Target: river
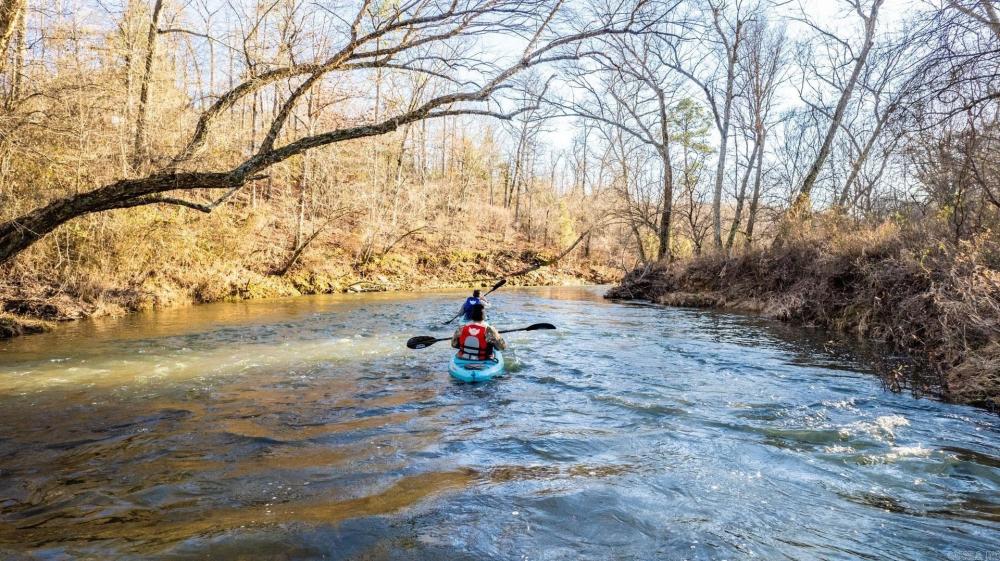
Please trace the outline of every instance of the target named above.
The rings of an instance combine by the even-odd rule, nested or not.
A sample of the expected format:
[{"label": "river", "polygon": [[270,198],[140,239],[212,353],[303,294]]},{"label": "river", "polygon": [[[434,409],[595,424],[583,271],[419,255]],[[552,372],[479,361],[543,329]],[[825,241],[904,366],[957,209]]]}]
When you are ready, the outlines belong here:
[{"label": "river", "polygon": [[197,306],[63,326],[55,332],[0,342],[0,559],[106,559],[209,560],[287,559],[446,560],[1000,559],[1000,419],[981,410],[885,392],[858,357],[826,348],[824,335],[748,316],[604,301],[601,288],[503,289],[495,295],[493,320],[501,329],[551,321],[558,330],[511,334],[507,377],[487,384],[463,385],[448,379],[448,342],[414,352],[403,345],[414,334],[448,335],[433,323],[447,319],[464,296],[457,293],[331,296]]}]

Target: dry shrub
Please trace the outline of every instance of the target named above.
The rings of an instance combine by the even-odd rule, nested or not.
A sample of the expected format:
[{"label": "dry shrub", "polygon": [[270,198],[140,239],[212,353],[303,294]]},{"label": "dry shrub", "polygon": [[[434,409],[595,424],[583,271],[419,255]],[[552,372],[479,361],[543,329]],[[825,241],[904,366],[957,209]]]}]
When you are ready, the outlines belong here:
[{"label": "dry shrub", "polygon": [[[291,253],[296,223],[274,214],[272,205],[251,205],[245,197],[206,216],[181,209],[150,207],[92,215],[72,222],[32,246],[8,266],[0,269],[0,312],[18,316],[16,325],[12,318],[0,332],[0,339],[30,331],[28,318],[67,320],[191,303],[336,292],[358,289],[386,290],[465,285],[474,280],[499,278],[556,254],[554,249],[542,251],[507,225],[512,218],[507,210],[489,207],[473,208],[440,218],[392,245],[400,233],[391,231],[374,240],[379,250],[363,264],[355,258],[364,248],[360,215],[347,216],[326,228],[286,275],[275,274]],[[510,284],[560,284],[582,278],[598,281],[618,280],[612,269],[588,261],[574,262],[568,257],[562,264],[514,281]]]},{"label": "dry shrub", "polygon": [[712,255],[667,265],[659,264],[632,272],[608,295],[623,298],[644,298],[677,306],[721,307],[760,312],[782,320],[830,328],[904,352],[911,358],[902,381],[894,377],[889,387],[936,393],[957,401],[996,408],[1000,406],[1000,241],[990,232],[956,245],[929,238],[922,227],[901,227],[891,221],[869,229],[843,224],[843,217],[817,217],[779,245],[732,257]]},{"label": "dry shrub", "polygon": [[996,409],[1000,401],[1000,344],[993,343],[987,347],[968,354],[965,360],[950,370],[947,374],[947,387],[956,400],[969,403],[980,404]]},{"label": "dry shrub", "polygon": [[0,313],[0,339],[13,337],[28,334],[39,333],[50,330],[53,326],[48,322],[38,320],[28,319],[10,314]]}]

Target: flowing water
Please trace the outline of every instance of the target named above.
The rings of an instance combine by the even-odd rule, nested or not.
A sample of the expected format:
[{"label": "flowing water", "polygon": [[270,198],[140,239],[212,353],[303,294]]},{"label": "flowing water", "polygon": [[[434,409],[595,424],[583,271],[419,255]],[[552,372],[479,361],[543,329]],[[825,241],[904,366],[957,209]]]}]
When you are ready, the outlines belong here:
[{"label": "flowing water", "polygon": [[505,329],[547,320],[559,330],[510,334],[509,376],[487,384],[462,385],[447,378],[448,342],[415,352],[404,348],[408,336],[448,333],[430,326],[448,317],[464,295],[453,293],[319,297],[203,306],[65,326],[57,332],[0,343],[0,559],[203,559],[602,560],[701,559],[1000,559],[1000,420],[984,411],[886,393],[860,361],[825,348],[823,335],[744,316],[603,301],[597,288],[503,290],[495,295],[494,323]]}]

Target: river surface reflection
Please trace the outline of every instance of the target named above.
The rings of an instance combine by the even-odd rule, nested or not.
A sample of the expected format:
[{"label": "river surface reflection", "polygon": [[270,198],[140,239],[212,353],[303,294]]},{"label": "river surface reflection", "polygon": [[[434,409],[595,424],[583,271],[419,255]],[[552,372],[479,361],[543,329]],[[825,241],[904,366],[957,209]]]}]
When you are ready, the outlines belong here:
[{"label": "river surface reflection", "polygon": [[885,393],[859,360],[825,351],[822,336],[751,317],[604,301],[599,288],[503,289],[494,296],[494,323],[504,329],[546,320],[559,330],[511,334],[507,377],[484,385],[461,385],[447,378],[448,342],[415,352],[403,346],[410,335],[449,333],[432,325],[449,317],[464,295],[453,293],[335,296],[201,306],[70,325],[55,332],[0,343],[0,559],[299,559],[508,560],[785,559],[1000,559],[1000,421],[984,411]]}]

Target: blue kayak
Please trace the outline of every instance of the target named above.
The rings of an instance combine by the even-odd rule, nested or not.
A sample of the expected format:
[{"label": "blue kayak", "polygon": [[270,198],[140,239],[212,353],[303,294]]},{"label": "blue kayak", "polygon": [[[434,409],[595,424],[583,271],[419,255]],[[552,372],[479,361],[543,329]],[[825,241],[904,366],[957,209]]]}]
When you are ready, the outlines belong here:
[{"label": "blue kayak", "polygon": [[480,360],[465,360],[453,356],[449,366],[449,372],[452,377],[461,381],[473,383],[478,382],[488,381],[495,377],[503,374],[505,369],[502,353],[498,351],[494,351],[494,359],[482,361]]}]

